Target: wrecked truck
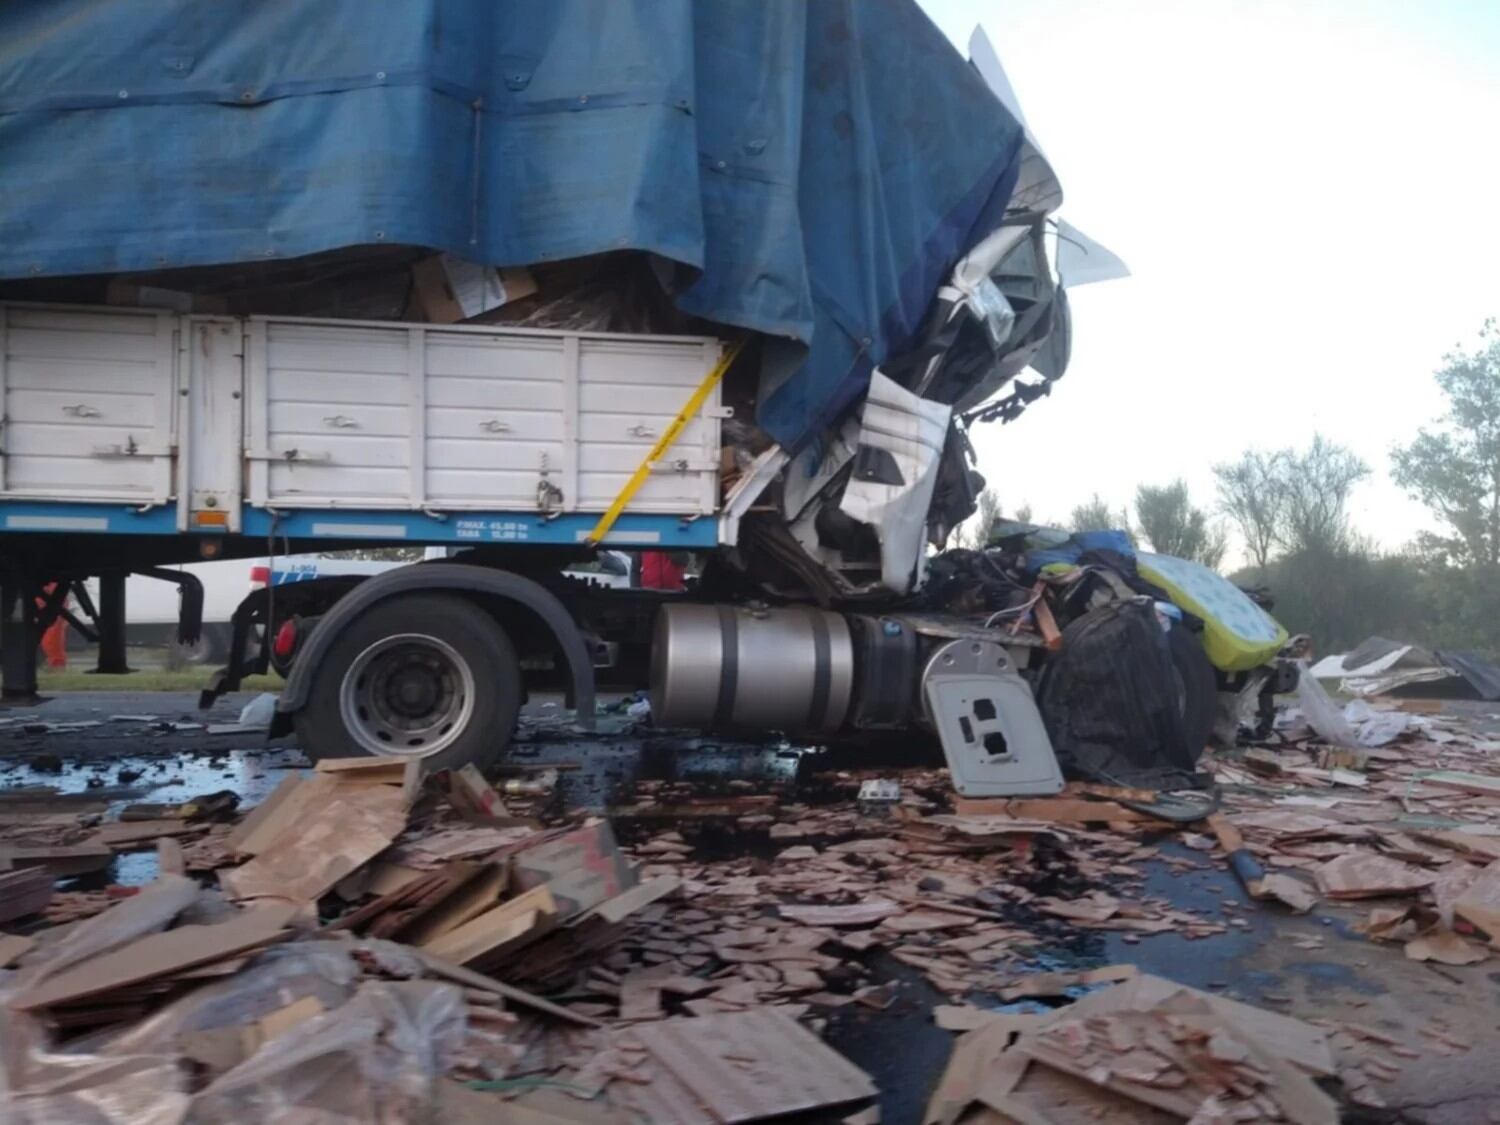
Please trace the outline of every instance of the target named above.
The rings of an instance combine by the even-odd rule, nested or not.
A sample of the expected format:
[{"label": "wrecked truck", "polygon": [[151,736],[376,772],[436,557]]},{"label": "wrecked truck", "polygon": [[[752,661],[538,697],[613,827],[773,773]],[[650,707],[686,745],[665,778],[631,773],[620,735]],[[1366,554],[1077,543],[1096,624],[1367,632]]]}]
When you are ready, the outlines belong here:
[{"label": "wrecked truck", "polygon": [[[442,557],[373,576],[266,586],[236,611],[230,657],[205,699],[270,666],[287,673],[276,716],[313,757],[383,754],[486,766],[503,753],[529,690],[561,689],[587,725],[599,690],[648,688],[656,724],[825,739],[883,731],[935,733],[961,792],[1055,792],[1067,767],[1104,779],[1140,780],[1115,753],[1126,742],[1163,784],[1190,772],[1218,699],[1273,691],[1280,626],[1226,583],[1187,564],[1088,547],[1039,567],[1025,538],[978,553],[938,553],[983,487],[968,436],[972,426],[1014,421],[1065,373],[1071,341],[1068,287],[1124,275],[1119,259],[1057,216],[1063,194],[986,37],[977,33],[964,60],[911,1],[579,0],[498,8],[468,0],[399,0],[371,22],[356,3],[131,6],[67,0],[0,11],[0,525],[3,691],[12,700],[36,696],[35,639],[60,616],[100,644],[100,671],[124,671],[125,576],[177,583],[184,643],[201,630],[202,588],[173,562],[356,549],[434,547]],[[603,551],[684,555],[697,561],[683,590],[605,587],[576,575]],[[1100,720],[1101,698],[1134,717]]]}]

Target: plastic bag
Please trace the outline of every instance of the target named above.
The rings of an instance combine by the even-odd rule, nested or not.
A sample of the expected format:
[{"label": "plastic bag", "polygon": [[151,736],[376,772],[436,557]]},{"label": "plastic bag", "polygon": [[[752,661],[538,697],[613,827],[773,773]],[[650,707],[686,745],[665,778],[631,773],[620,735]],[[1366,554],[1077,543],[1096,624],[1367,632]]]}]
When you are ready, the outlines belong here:
[{"label": "plastic bag", "polygon": [[347,1004],[297,1025],[268,1042],[248,1060],[221,1076],[194,1099],[188,1120],[195,1123],[290,1120],[335,1123],[409,1122],[431,1111],[434,1081],[458,1057],[466,1036],[467,1024],[462,990],[454,985],[425,981],[375,982],[363,984]]},{"label": "plastic bag", "polygon": [[178,1053],[177,1039],[190,1033],[253,1023],[269,1013],[310,995],[317,998],[327,1010],[340,1007],[351,997],[359,968],[351,954],[353,944],[332,941],[274,947],[259,955],[252,965],[223,981],[196,990],[170,1004],[148,1018],[121,1030],[106,1031],[78,1045],[113,1055],[144,1053]]},{"label": "plastic bag", "polygon": [[1343,747],[1356,748],[1360,745],[1357,735],[1338,706],[1330,697],[1316,678],[1310,674],[1306,661],[1298,661],[1299,675],[1297,692],[1301,710],[1308,723],[1318,735],[1330,742]]}]

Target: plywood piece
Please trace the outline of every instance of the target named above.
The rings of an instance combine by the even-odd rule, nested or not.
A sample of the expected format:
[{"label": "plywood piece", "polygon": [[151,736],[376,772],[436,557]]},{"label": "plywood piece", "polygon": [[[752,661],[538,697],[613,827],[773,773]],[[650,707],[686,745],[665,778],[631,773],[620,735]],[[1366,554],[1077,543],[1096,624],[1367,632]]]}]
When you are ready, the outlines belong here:
[{"label": "plywood piece", "polygon": [[1336,1072],[1335,1060],[1325,1032],[1302,1020],[1224,997],[1199,991],[1155,975],[1141,974],[1113,988],[1088,994],[1061,1011],[1078,1018],[1131,1009],[1144,1010],[1170,1001],[1176,994],[1184,993],[1207,1004],[1211,1010],[1227,1019],[1251,1035],[1270,1052],[1294,1064],[1315,1077],[1332,1077]]},{"label": "plywood piece", "polygon": [[1354,851],[1328,861],[1312,870],[1320,891],[1329,898],[1344,899],[1409,894],[1422,890],[1433,883],[1433,876],[1407,864],[1372,852]]},{"label": "plywood piece", "polygon": [[1421,774],[1420,779],[1424,785],[1429,784],[1482,796],[1500,796],[1500,777],[1457,771],[1434,771]]},{"label": "plywood piece", "polygon": [[670,1019],[634,1026],[628,1034],[693,1094],[707,1112],[692,1120],[710,1119],[726,1125],[853,1103],[878,1094],[871,1078],[794,1021],[774,1009],[760,1008],[749,1011],[693,1018]]},{"label": "plywood piece", "polygon": [[329,799],[337,785],[337,779],[320,774],[309,779],[294,775],[282,780],[263,803],[254,808],[229,836],[227,846],[235,854],[257,856],[275,843],[284,831],[297,825]]},{"label": "plywood piece", "polygon": [[418,946],[426,945],[439,937],[456,929],[494,907],[499,901],[508,882],[509,874],[507,865],[491,865],[439,905],[417,920],[402,934],[403,940]]},{"label": "plywood piece", "polygon": [[[304,810],[296,821],[276,826],[275,839],[258,856],[239,868],[220,872],[220,882],[233,898],[279,897],[298,902],[313,902],[354,871],[388,847],[405,826],[406,810],[399,787],[371,786],[351,789],[341,788],[330,798]],[[296,790],[298,794],[317,785],[319,777]]]},{"label": "plywood piece", "polygon": [[0,922],[7,922],[39,913],[50,903],[54,890],[54,874],[42,866],[11,871],[0,872]]},{"label": "plywood piece", "polygon": [[227,957],[271,943],[281,936],[295,909],[289,905],[265,905],[226,922],[207,926],[182,926],[166,932],[151,934],[111,951],[86,960],[19,993],[10,1000],[10,1008],[30,1010],[82,1000]]},{"label": "plywood piece", "polygon": [[421,946],[425,951],[460,964],[466,964],[514,946],[529,936],[539,936],[556,918],[558,907],[548,887],[543,884],[472,919],[456,929],[442,934]]}]

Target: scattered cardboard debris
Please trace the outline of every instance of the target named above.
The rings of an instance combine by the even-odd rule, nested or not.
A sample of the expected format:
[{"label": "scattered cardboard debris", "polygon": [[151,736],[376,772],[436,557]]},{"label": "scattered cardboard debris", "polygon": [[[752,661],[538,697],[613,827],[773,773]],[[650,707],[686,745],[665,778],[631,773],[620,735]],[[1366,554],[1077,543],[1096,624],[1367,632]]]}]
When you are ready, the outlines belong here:
[{"label": "scattered cardboard debris", "polygon": [[1440,930],[1430,932],[1407,942],[1404,948],[1406,958],[1415,961],[1435,961],[1442,964],[1459,966],[1477,963],[1489,959],[1490,951],[1472,942],[1467,941],[1451,931]]},{"label": "scattered cardboard debris", "polygon": [[[670,1019],[637,1025],[626,1034],[644,1048],[656,1074],[646,1085],[633,1086],[623,1097],[658,1125],[698,1125],[705,1116],[722,1123],[748,1122],[788,1114],[844,1106],[874,1097],[878,1091],[869,1077],[788,1017],[773,1009],[759,1008],[744,1012],[684,1019]],[[690,1098],[672,1098],[657,1086],[679,1085]],[[684,1103],[694,1106],[691,1117],[682,1113]]]},{"label": "scattered cardboard debris", "polygon": [[1408,864],[1373,853],[1351,852],[1330,860],[1315,868],[1313,872],[1320,891],[1329,898],[1342,899],[1364,898],[1415,893],[1432,885],[1433,879],[1431,875]]},{"label": "scattered cardboard debris", "polygon": [[41,913],[51,901],[54,893],[54,875],[44,867],[37,866],[13,871],[0,871],[0,923],[12,921]]}]

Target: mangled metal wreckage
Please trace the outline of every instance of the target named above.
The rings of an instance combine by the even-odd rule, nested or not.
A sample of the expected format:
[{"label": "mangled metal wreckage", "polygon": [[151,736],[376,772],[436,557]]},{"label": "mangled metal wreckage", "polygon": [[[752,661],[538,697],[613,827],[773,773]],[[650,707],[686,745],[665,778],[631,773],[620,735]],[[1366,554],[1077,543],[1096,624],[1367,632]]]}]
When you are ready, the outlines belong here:
[{"label": "mangled metal wreckage", "polygon": [[[1068,287],[1125,275],[1119,259],[1056,216],[1063,194],[988,41],[977,33],[966,63],[911,2],[583,0],[496,10],[464,0],[404,0],[373,23],[348,3],[208,9],[173,1],[147,9],[68,3],[0,12],[0,199],[0,371],[10,371],[0,522],[7,604],[42,607],[3,637],[7,693],[35,691],[33,634],[63,609],[38,591],[193,559],[379,544],[429,544],[448,556],[357,582],[312,582],[256,592],[236,615],[235,659],[213,690],[271,665],[289,676],[278,711],[313,756],[402,753],[442,767],[499,756],[528,687],[563,687],[587,720],[597,688],[650,686],[656,723],[831,739],[883,730],[936,732],[963,793],[1055,792],[1063,767],[1090,777],[1174,786],[1189,778],[1221,697],[1238,703],[1283,686],[1274,666],[1285,632],[1223,579],[1181,561],[1136,555],[1130,545],[1010,527],[986,551],[933,553],[976,508],[971,426],[1015,419],[1066,371],[1071,334]],[[681,591],[597,588],[563,574],[600,549],[696,553],[696,578]],[[108,582],[100,621],[123,617],[121,582]],[[117,162],[111,192],[97,192],[96,168],[111,153]],[[184,585],[182,637],[196,634],[191,581]]]}]

